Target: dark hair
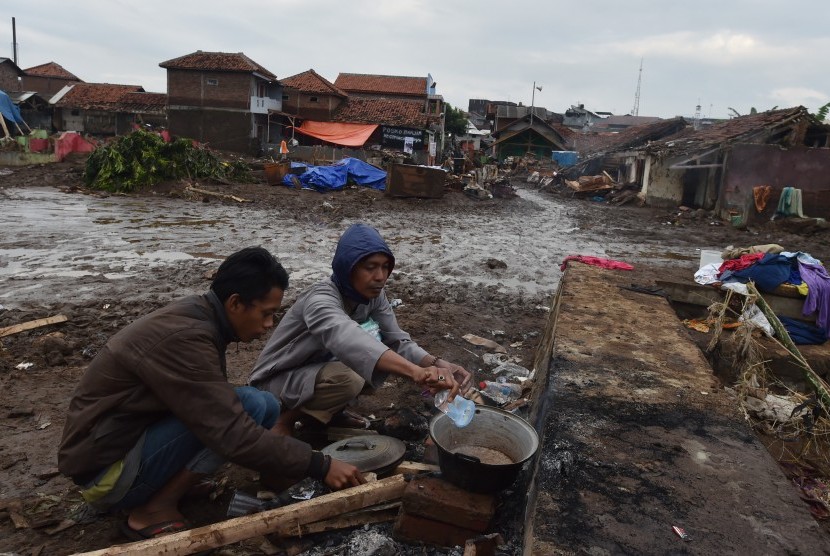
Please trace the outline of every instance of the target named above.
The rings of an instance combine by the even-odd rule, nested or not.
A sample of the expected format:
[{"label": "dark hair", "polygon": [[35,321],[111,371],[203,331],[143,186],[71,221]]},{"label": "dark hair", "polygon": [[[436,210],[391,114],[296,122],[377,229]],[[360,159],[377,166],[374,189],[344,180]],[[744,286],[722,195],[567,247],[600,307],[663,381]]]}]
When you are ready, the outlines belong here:
[{"label": "dark hair", "polygon": [[217,271],[212,283],[211,288],[222,303],[234,293],[239,295],[242,302],[246,305],[250,305],[256,300],[265,298],[272,288],[276,287],[285,290],[288,286],[288,273],[271,253],[260,246],[245,248],[232,254],[224,260]]}]

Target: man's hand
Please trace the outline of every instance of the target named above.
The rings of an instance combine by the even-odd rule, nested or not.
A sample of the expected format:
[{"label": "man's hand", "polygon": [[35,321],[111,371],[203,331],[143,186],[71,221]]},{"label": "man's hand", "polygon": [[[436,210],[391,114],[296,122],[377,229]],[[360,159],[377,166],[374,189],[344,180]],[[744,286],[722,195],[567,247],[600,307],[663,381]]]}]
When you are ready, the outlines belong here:
[{"label": "man's hand", "polygon": [[449,370],[454,379],[459,385],[459,390],[462,395],[467,393],[472,385],[472,374],[461,366],[440,359],[435,363],[438,367],[445,370]]},{"label": "man's hand", "polygon": [[332,489],[337,490],[352,486],[357,486],[366,482],[363,476],[355,466],[333,458],[332,457],[329,470],[324,479],[324,483]]},{"label": "man's hand", "polygon": [[459,386],[454,377],[450,369],[444,368],[437,366],[431,366],[420,369],[420,375],[415,378],[415,382],[420,385],[426,386],[432,394],[440,390],[446,389],[450,390],[448,399],[451,401],[459,391]]}]

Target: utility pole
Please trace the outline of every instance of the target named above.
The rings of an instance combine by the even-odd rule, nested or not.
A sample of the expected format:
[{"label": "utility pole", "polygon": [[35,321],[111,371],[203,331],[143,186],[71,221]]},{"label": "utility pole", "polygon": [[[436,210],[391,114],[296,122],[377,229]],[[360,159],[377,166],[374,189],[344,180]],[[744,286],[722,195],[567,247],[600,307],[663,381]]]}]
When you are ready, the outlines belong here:
[{"label": "utility pole", "polygon": [[634,102],[634,106],[632,110],[632,116],[639,116],[640,93],[641,89],[641,84],[643,61],[642,57],[639,72],[638,81],[635,94]]},{"label": "utility pole", "polygon": [[18,49],[16,37],[16,28],[15,17],[12,17],[12,21],[13,41],[12,45],[13,53],[13,60],[15,65],[18,65]]}]

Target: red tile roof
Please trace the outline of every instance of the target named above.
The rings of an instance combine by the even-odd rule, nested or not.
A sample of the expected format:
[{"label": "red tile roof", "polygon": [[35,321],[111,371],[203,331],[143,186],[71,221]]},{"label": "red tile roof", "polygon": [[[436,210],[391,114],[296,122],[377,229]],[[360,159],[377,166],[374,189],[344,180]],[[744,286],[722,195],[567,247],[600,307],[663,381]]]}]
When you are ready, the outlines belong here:
[{"label": "red tile roof", "polygon": [[336,86],[318,74],[312,69],[289,77],[281,79],[280,82],[285,88],[295,89],[299,91],[307,93],[326,94],[331,94],[342,97],[348,97],[347,93]]},{"label": "red tile roof", "polygon": [[424,112],[424,102],[399,99],[373,98],[355,98],[351,97],[337,110],[331,121],[347,123],[366,123],[408,127],[422,129],[426,127],[428,120],[427,116]]},{"label": "red tile roof", "polygon": [[276,76],[252,60],[242,53],[229,53],[196,51],[196,52],[160,63],[160,67],[168,69],[187,70],[199,70],[233,72],[257,73],[269,79],[276,80]]},{"label": "red tile roof", "polygon": [[98,83],[77,83],[71,89],[55,103],[55,107],[89,110],[109,110],[113,111],[119,109],[126,95],[137,92],[145,92],[141,86]]},{"label": "red tile roof", "polygon": [[49,62],[23,70],[27,76],[62,79],[81,82],[82,80],[55,62]]},{"label": "red tile roof", "polygon": [[123,95],[119,104],[119,108],[125,112],[144,113],[155,113],[160,114],[164,113],[167,103],[167,93],[135,92],[128,92]]},{"label": "red tile roof", "polygon": [[421,96],[425,97],[427,93],[427,77],[396,76],[364,74],[340,73],[334,84],[344,91],[351,92]]}]

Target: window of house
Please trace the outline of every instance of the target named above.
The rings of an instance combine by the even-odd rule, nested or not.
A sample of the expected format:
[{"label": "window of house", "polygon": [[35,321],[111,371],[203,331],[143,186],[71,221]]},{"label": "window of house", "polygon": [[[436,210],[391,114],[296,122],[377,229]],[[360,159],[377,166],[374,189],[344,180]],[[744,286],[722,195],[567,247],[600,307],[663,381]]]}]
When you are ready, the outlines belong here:
[{"label": "window of house", "polygon": [[76,116],[80,115],[80,111],[78,109],[74,109],[72,110],[71,111],[71,115]]},{"label": "window of house", "polygon": [[286,101],[289,100],[289,95],[287,94],[283,94],[282,96],[282,100]]},{"label": "window of house", "polygon": [[214,78],[207,78],[206,80],[206,84],[210,86],[217,86],[218,84],[218,79]]},{"label": "window of house", "polygon": [[311,96],[309,99],[310,102],[318,102],[318,97],[314,96]]}]

